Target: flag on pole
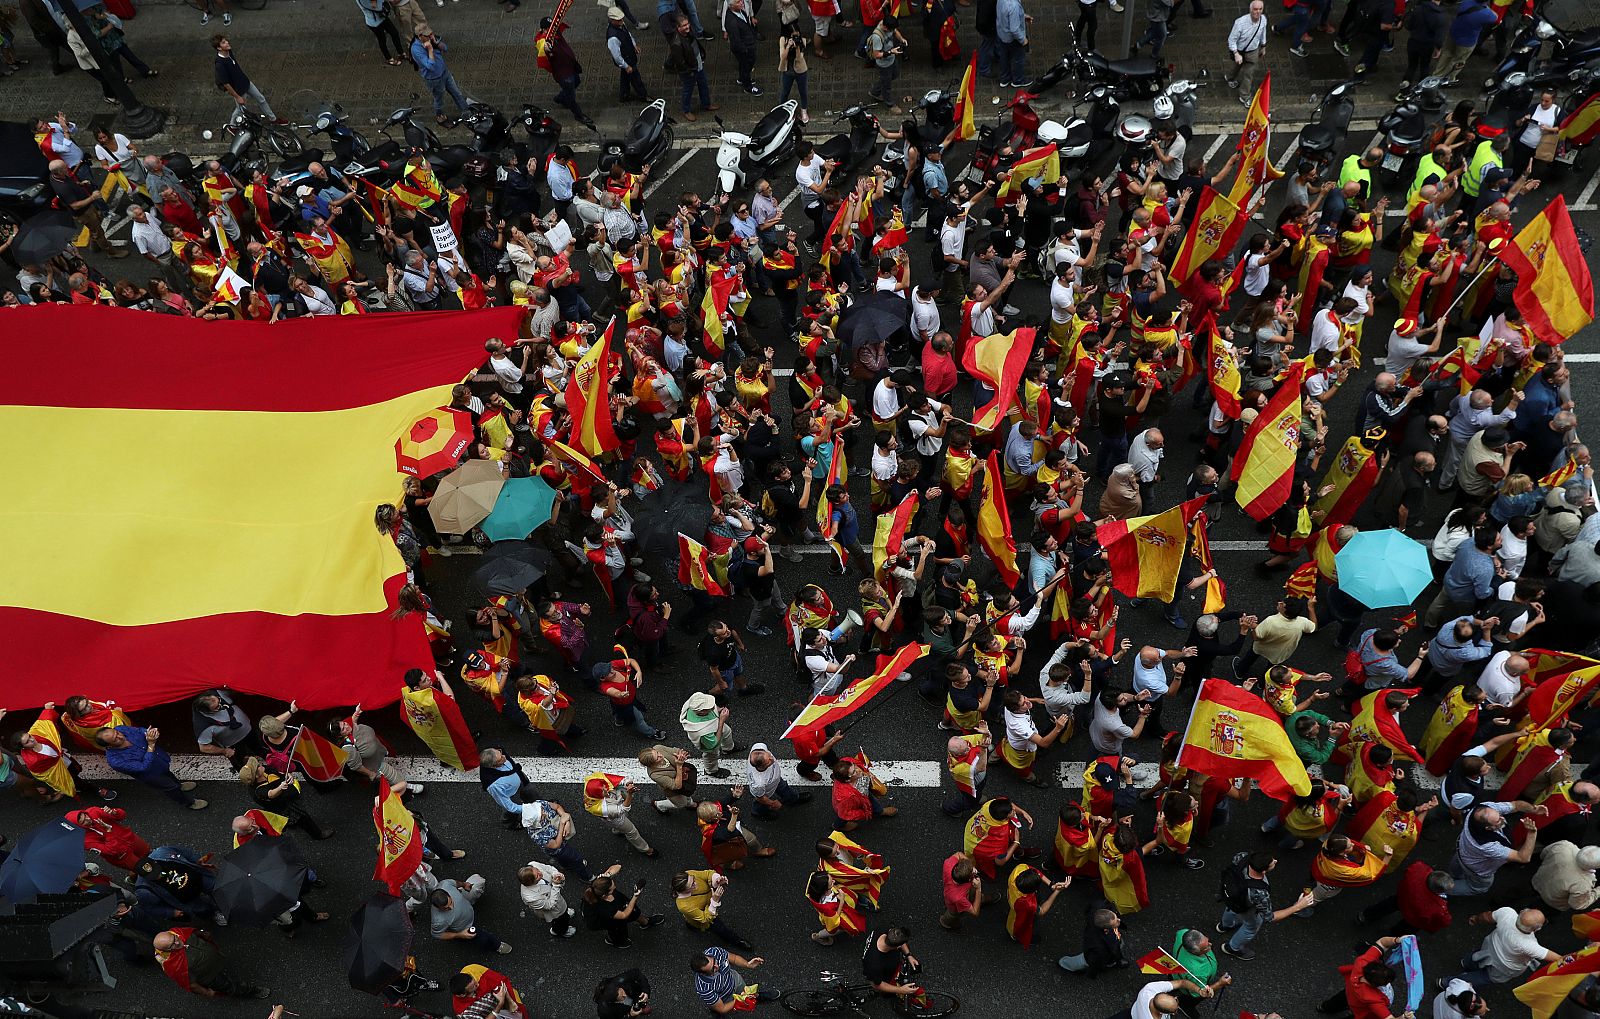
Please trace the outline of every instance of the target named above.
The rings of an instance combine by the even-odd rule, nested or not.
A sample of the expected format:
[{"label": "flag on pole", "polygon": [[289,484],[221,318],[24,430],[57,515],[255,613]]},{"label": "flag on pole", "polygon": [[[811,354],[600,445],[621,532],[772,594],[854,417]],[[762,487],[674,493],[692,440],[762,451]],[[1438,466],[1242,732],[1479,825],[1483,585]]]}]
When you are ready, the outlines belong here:
[{"label": "flag on pole", "polygon": [[960,87],[953,106],[953,121],[958,130],[956,136],[959,140],[969,140],[977,134],[974,116],[976,101],[975,91],[977,72],[977,53],[975,50],[963,76]]},{"label": "flag on pole", "polygon": [[601,339],[590,346],[574,367],[565,390],[565,397],[572,424],[573,445],[591,457],[615,453],[620,444],[613,428],[610,393],[613,370],[611,348],[616,320],[614,315]]},{"label": "flag on pole", "polygon": [[1180,504],[1160,513],[1104,523],[1097,527],[1097,539],[1110,566],[1115,589],[1130,597],[1153,598],[1170,602],[1181,570],[1190,520],[1204,506],[1205,498],[1201,497]]},{"label": "flag on pole", "polygon": [[848,682],[835,695],[814,697],[787,728],[780,738],[789,738],[793,732],[805,730],[818,730],[847,716],[856,711],[880,691],[909,669],[911,665],[929,653],[930,645],[913,643],[901,647],[891,656],[878,656],[877,668],[872,674]]},{"label": "flag on pole", "polygon": [[1584,254],[1579,245],[1564,197],[1558,194],[1543,211],[1525,226],[1501,252],[1501,260],[1518,276],[1512,299],[1536,337],[1543,342],[1560,344],[1594,319],[1594,288]]},{"label": "flag on pole", "polygon": [[1579,146],[1587,145],[1600,135],[1600,92],[1592,95],[1565,118],[1559,126],[1560,138],[1572,145]]},{"label": "flag on pole", "polygon": [[873,547],[873,561],[875,569],[881,569],[886,561],[899,554],[906,534],[920,507],[920,495],[914,490],[889,513],[880,513],[877,518]]},{"label": "flag on pole", "polygon": [[1233,461],[1230,478],[1236,483],[1235,497],[1238,503],[1254,520],[1264,520],[1288,501],[1293,481],[1294,467],[1299,447],[1302,410],[1301,387],[1305,369],[1305,361],[1296,361],[1289,370],[1278,391],[1248,428]]},{"label": "flag on pole", "polygon": [[1205,185],[1198,199],[1194,220],[1185,233],[1173,262],[1170,277],[1176,283],[1183,284],[1205,263],[1214,259],[1224,259],[1230,254],[1247,222],[1235,201],[1221,195],[1211,187]]},{"label": "flag on pole", "polygon": [[1014,201],[1021,192],[1024,182],[1034,178],[1039,178],[1043,184],[1054,183],[1060,179],[1060,159],[1056,144],[1050,144],[1034,148],[1023,153],[1009,171],[1009,176],[1001,182],[995,198],[996,205],[1004,205]]},{"label": "flag on pole", "polygon": [[981,433],[993,431],[1000,426],[1016,399],[1017,390],[1033,350],[1036,332],[1033,327],[1022,327],[1010,333],[975,337],[967,344],[962,360],[962,367],[994,393],[993,398],[982,407],[973,409],[972,425]]},{"label": "flag on pole", "polygon": [[852,212],[851,202],[841,201],[837,210],[823,239],[819,251],[818,264],[831,271],[834,254],[834,243],[844,231],[844,221]]},{"label": "flag on pole", "polygon": [[1592,944],[1570,956],[1570,962],[1564,958],[1540,968],[1513,991],[1516,998],[1529,1007],[1533,1019],[1549,1019],[1574,988],[1592,974],[1600,973],[1600,944]]},{"label": "flag on pole", "polygon": [[682,586],[701,591],[713,597],[722,597],[729,593],[724,585],[720,583],[715,573],[710,553],[706,546],[679,532],[678,537],[679,562],[678,569],[678,581]]},{"label": "flag on pole", "polygon": [[1272,165],[1269,152],[1270,124],[1271,75],[1268,71],[1258,86],[1245,119],[1237,149],[1241,156],[1238,173],[1228,198],[1237,206],[1247,205],[1257,188],[1283,176],[1282,172]]},{"label": "flag on pole", "polygon": [[400,794],[393,791],[387,777],[380,775],[373,817],[378,836],[378,848],[374,879],[384,883],[392,894],[399,895],[401,886],[415,874],[422,863],[424,846],[419,824],[414,816],[404,805]]},{"label": "flag on pole", "polygon": [[1005,586],[1009,588],[1014,587],[1021,578],[1017,566],[1016,549],[1006,504],[1004,488],[997,453],[992,450],[988,455],[982,485],[977,521],[978,538]]},{"label": "flag on pole", "polygon": [[[1215,566],[1209,545],[1209,533],[1210,519],[1204,512],[1196,512],[1189,523],[1192,544],[1191,550],[1203,572],[1215,572]],[[1208,578],[1202,613],[1213,613],[1221,611],[1226,605],[1226,586],[1218,574]]]},{"label": "flag on pole", "polygon": [[219,302],[231,304],[237,303],[243,290],[251,285],[231,267],[224,265],[219,271],[214,288],[214,296]]},{"label": "flag on pole", "polygon": [[390,193],[388,189],[383,188],[369,180],[362,179],[363,189],[370,210],[369,217],[376,226],[388,226],[388,217],[386,201]]},{"label": "flag on pole", "polygon": [[1579,914],[1575,914],[1572,918],[1572,929],[1574,934],[1591,942],[1600,941],[1600,910],[1591,910],[1591,911]]},{"label": "flag on pole", "polygon": [[318,782],[329,782],[340,778],[349,755],[346,751],[314,731],[308,725],[300,725],[289,757],[298,764],[309,778]]},{"label": "flag on pole", "polygon": [[1157,948],[1139,958],[1137,963],[1141,974],[1171,976],[1188,973],[1187,969],[1165,949]]},{"label": "flag on pole", "polygon": [[1206,679],[1201,682],[1177,758],[1178,765],[1218,779],[1248,778],[1256,780],[1266,795],[1284,802],[1291,796],[1306,796],[1311,790],[1310,778],[1287,736],[1279,717],[1261,698],[1234,685],[1215,679]]}]

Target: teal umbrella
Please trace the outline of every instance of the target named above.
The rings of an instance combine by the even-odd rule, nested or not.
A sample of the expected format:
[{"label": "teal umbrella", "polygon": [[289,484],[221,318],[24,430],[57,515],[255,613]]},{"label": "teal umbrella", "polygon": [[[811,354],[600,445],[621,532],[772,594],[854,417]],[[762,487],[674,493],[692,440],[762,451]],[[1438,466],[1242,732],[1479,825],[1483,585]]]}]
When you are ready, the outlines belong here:
[{"label": "teal umbrella", "polygon": [[556,491],[538,477],[508,479],[501,488],[492,511],[478,526],[491,541],[526,538],[536,528],[550,521],[552,508],[556,497]]},{"label": "teal umbrella", "polygon": [[1343,592],[1370,609],[1410,605],[1434,579],[1426,548],[1420,543],[1393,529],[1360,532],[1344,545],[1335,556],[1338,586]]}]

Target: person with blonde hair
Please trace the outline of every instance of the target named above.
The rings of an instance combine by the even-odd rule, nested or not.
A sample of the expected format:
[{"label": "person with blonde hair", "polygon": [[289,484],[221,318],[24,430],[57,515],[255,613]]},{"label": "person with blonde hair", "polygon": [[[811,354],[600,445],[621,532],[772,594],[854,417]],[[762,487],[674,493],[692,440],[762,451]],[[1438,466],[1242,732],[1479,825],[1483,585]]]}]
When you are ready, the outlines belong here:
[{"label": "person with blonde hair", "polygon": [[280,775],[268,768],[260,757],[249,757],[238,771],[238,778],[248,789],[251,797],[258,807],[286,817],[290,825],[302,828],[314,839],[321,840],[331,838],[335,832],[331,826],[323,826],[300,802],[302,792],[299,780],[291,776]]}]

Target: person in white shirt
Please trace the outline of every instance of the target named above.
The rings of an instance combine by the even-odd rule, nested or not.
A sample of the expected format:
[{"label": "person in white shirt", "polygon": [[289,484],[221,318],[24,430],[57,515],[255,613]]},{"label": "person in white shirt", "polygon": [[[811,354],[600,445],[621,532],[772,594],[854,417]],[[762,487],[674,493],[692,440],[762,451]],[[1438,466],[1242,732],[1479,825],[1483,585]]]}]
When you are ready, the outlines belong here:
[{"label": "person in white shirt", "polygon": [[949,421],[945,405],[919,393],[911,401],[906,419],[919,456],[924,460],[924,475],[931,479],[931,469],[937,467],[937,463],[930,465],[926,461],[937,461]]},{"label": "person in white shirt", "polygon": [[1541,93],[1538,103],[1517,122],[1524,126],[1517,139],[1513,165],[1524,166],[1532,159],[1545,135],[1558,132],[1558,125],[1561,119],[1562,110],[1556,103],[1553,91],[1546,90]]},{"label": "person in white shirt", "polygon": [[1071,325],[1076,307],[1076,288],[1075,281],[1078,271],[1072,262],[1064,259],[1056,264],[1055,277],[1050,286],[1049,298],[1051,313],[1050,338],[1064,349],[1071,335]]},{"label": "person in white shirt", "polygon": [[624,781],[612,786],[604,776],[595,775],[586,779],[584,791],[585,809],[598,818],[602,825],[625,838],[634,849],[647,857],[654,858],[659,852],[651,847],[628,816],[633,805],[635,786],[632,781]]},{"label": "person in white shirt", "polygon": [[1441,318],[1426,330],[1419,329],[1417,319],[1401,318],[1396,321],[1388,341],[1384,370],[1403,376],[1421,359],[1437,353],[1439,348],[1446,319]]},{"label": "person in white shirt", "polygon": [[526,373],[531,350],[530,346],[523,346],[520,365],[509,357],[504,342],[495,337],[485,342],[485,348],[489,354],[488,365],[496,378],[503,396],[513,405],[522,408],[521,395],[524,389],[523,379]]},{"label": "person in white shirt", "polygon": [[578,928],[572,921],[576,911],[567,905],[562,893],[565,877],[559,869],[551,864],[529,861],[518,873],[519,891],[524,907],[541,920],[549,923],[549,933],[554,936],[571,938],[577,934]]},{"label": "person in white shirt", "polygon": [[1345,297],[1339,297],[1330,308],[1320,310],[1314,314],[1310,338],[1310,352],[1326,349],[1337,353],[1343,343],[1345,327],[1344,317],[1355,307],[1355,301]]},{"label": "person in white shirt", "polygon": [[134,249],[147,259],[164,268],[170,266],[173,260],[172,243],[166,234],[161,220],[154,209],[147,209],[139,203],[134,203],[129,207],[132,220],[131,239]]},{"label": "person in white shirt", "polygon": [[1535,528],[1533,520],[1525,516],[1513,516],[1500,530],[1501,546],[1495,555],[1499,560],[1504,576],[1513,579],[1519,577],[1526,564],[1528,543],[1531,539]]},{"label": "person in white shirt", "polygon": [[856,657],[850,654],[840,661],[835,655],[829,631],[807,628],[801,632],[801,643],[804,650],[803,663],[812,676],[812,697],[827,696],[837,693],[843,687],[845,671]]},{"label": "person in white shirt", "polygon": [[782,769],[766,743],[761,742],[754,743],[747,758],[747,776],[746,789],[755,802],[752,813],[759,818],[769,818],[786,806],[809,802],[812,798],[812,792],[792,789],[784,778]]},{"label": "person in white shirt", "polygon": [[[1076,665],[1067,663],[1068,654],[1082,650],[1082,643],[1068,640],[1057,648],[1040,672],[1039,681],[1043,702],[1048,713],[1054,719],[1072,716],[1078,708],[1088,703],[1092,695],[1092,682],[1087,658],[1080,658]],[[1076,682],[1078,670],[1082,673],[1081,688]]]},{"label": "person in white shirt", "polygon": [[936,299],[941,289],[937,282],[924,282],[917,285],[913,293],[911,304],[911,330],[913,338],[913,347],[918,349],[932,339],[942,328],[940,311]]},{"label": "person in white shirt", "polygon": [[1188,980],[1154,981],[1146,984],[1141,988],[1129,1013],[1130,1019],[1171,1019],[1179,1014],[1179,1001],[1173,991],[1182,990],[1193,997],[1212,998],[1214,994],[1210,987]]},{"label": "person in white shirt", "polygon": [[877,482],[885,486],[894,479],[898,471],[899,455],[899,440],[893,432],[881,432],[876,435],[870,463],[870,476]]},{"label": "person in white shirt", "polygon": [[882,430],[894,428],[896,420],[901,416],[904,410],[900,398],[900,383],[892,373],[877,381],[872,392],[872,415],[875,428]]},{"label": "person in white shirt", "polygon": [[1561,961],[1563,956],[1542,946],[1536,936],[1547,921],[1542,911],[1535,909],[1516,910],[1506,906],[1471,917],[1469,921],[1478,924],[1492,924],[1493,928],[1485,937],[1479,949],[1466,960],[1474,967],[1460,974],[1460,978],[1480,989],[1493,984],[1504,984],[1520,978],[1531,966]]},{"label": "person in white shirt", "polygon": [[1037,751],[1052,746],[1072,722],[1072,714],[1053,717],[1054,724],[1048,733],[1041,733],[1031,715],[1032,707],[1044,703],[1025,696],[1015,688],[1005,691],[1004,703],[1005,746],[1002,750],[1002,758],[1024,783],[1040,787],[1047,783],[1034,772],[1034,762]]},{"label": "person in white shirt", "polygon": [[725,494],[737,494],[742,490],[745,482],[742,464],[730,440],[726,435],[718,438],[719,445],[716,459],[713,466],[713,470]]},{"label": "person in white shirt", "polygon": [[308,317],[337,315],[338,310],[333,301],[326,291],[299,276],[291,276],[290,284],[304,315]]},{"label": "person in white shirt", "polygon": [[1443,984],[1442,989],[1434,998],[1432,1004],[1432,1019],[1474,1019],[1488,1011],[1487,1003],[1470,983],[1458,977],[1453,977]]},{"label": "person in white shirt", "polygon": [[1509,706],[1519,699],[1522,689],[1521,677],[1529,670],[1530,664],[1527,658],[1509,651],[1499,651],[1489,661],[1475,682],[1485,694],[1489,704]]}]

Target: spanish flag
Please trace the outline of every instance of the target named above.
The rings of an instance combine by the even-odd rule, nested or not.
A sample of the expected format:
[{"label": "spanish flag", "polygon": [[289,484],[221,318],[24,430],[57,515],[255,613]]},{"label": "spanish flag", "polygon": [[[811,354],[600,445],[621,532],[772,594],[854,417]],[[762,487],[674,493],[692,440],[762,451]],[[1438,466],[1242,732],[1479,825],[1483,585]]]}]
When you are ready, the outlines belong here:
[{"label": "spanish flag", "polygon": [[737,277],[731,274],[723,275],[713,274],[705,289],[700,311],[704,347],[713,359],[721,359],[725,350],[725,333],[722,320],[727,311],[731,296],[738,285]]},{"label": "spanish flag", "polygon": [[1233,461],[1230,478],[1236,483],[1235,498],[1248,515],[1259,521],[1264,520],[1287,502],[1292,486],[1295,462],[1299,447],[1302,410],[1301,387],[1305,369],[1304,361],[1296,361],[1289,369],[1278,391],[1248,428]]},{"label": "spanish flag", "polygon": [[1539,729],[1528,733],[1512,743],[1514,750],[1509,767],[1505,768],[1505,776],[1497,795],[1507,801],[1518,799],[1534,780],[1556,766],[1566,753],[1551,746],[1548,729]]},{"label": "spanish flag", "polygon": [[724,597],[729,593],[724,585],[717,580],[708,547],[678,532],[678,580],[683,586],[701,591],[713,597]]},{"label": "spanish flag", "polygon": [[848,862],[835,855],[821,860],[818,867],[833,879],[834,886],[848,894],[853,901],[864,899],[874,909],[878,908],[882,889],[890,874],[891,868],[886,865],[882,856],[857,843],[840,831],[833,831],[825,839],[845,851],[855,862]]},{"label": "spanish flag", "polygon": [[478,768],[478,749],[455,700],[441,689],[426,687],[414,690],[404,688],[401,693],[401,712],[405,721],[436,757],[448,767],[464,771]]},{"label": "spanish flag", "polygon": [[834,552],[841,570],[848,565],[848,552],[836,539],[838,524],[834,517],[833,505],[826,496],[827,489],[844,484],[849,475],[843,443],[835,436],[830,442],[830,455],[828,471],[821,492],[812,495],[816,502],[817,530]]},{"label": "spanish flag", "polygon": [[985,406],[973,410],[972,424],[980,434],[994,431],[1004,421],[1016,398],[1018,388],[1032,353],[1036,330],[1026,326],[1007,334],[995,334],[983,337],[975,337],[967,345],[962,358],[962,367],[995,394]]},{"label": "spanish flag", "polygon": [[1105,522],[1097,527],[1097,538],[1110,565],[1115,589],[1130,597],[1151,598],[1169,601],[1173,595],[1184,556],[1189,523],[1204,505],[1204,496],[1175,506],[1158,514]]},{"label": "spanish flag", "polygon": [[615,321],[614,316],[600,340],[592,344],[574,366],[565,391],[565,398],[572,421],[572,445],[591,457],[614,454],[620,444],[613,428],[610,395],[610,388],[614,372],[611,351]]},{"label": "spanish flag", "polygon": [[387,200],[390,195],[390,191],[375,184],[369,180],[362,179],[362,183],[369,210],[369,217],[376,226],[388,226]]},{"label": "spanish flag", "polygon": [[1591,942],[1600,941],[1600,908],[1585,913],[1575,914],[1572,918],[1572,929],[1574,934]]},{"label": "spanish flag", "polygon": [[1588,976],[1600,972],[1600,944],[1592,944],[1573,954],[1571,963],[1561,960],[1545,965],[1514,990],[1515,997],[1530,1008],[1532,1019],[1549,1019],[1572,990]]},{"label": "spanish flag", "polygon": [[1020,579],[1020,573],[1017,567],[1016,550],[1011,528],[997,453],[990,451],[983,477],[977,520],[978,538],[1006,588],[1014,588]]},{"label": "spanish flag", "polygon": [[975,50],[963,76],[959,90],[954,102],[953,121],[958,129],[956,137],[960,140],[969,140],[976,135],[974,112],[976,105],[975,86],[977,74],[977,53]]},{"label": "spanish flag", "polygon": [[920,495],[914,490],[889,513],[882,513],[877,518],[873,549],[873,559],[874,567],[881,570],[885,562],[899,554],[907,532],[918,511],[920,504]]},{"label": "spanish flag", "polygon": [[1572,145],[1581,146],[1587,145],[1600,135],[1600,93],[1591,96],[1567,116],[1559,126],[1561,139]]},{"label": "spanish flag", "polygon": [[77,717],[61,714],[58,721],[64,731],[78,744],[97,753],[103,753],[104,749],[93,740],[100,728],[133,725],[130,719],[113,700],[99,701],[90,700],[87,709]]},{"label": "spanish flag", "polygon": [[[516,309],[345,319],[302,318],[275,323],[201,321],[106,307],[53,305],[12,309],[6,320],[6,371],[0,374],[0,414],[9,438],[7,467],[29,481],[8,494],[0,515],[9,531],[33,537],[12,547],[0,584],[0,627],[9,637],[0,708],[26,708],[58,697],[63,648],[79,675],[117,675],[119,703],[130,710],[173,701],[224,681],[235,691],[298,700],[305,709],[394,700],[397,674],[432,663],[419,616],[391,617],[406,572],[395,542],[372,527],[374,509],[399,497],[394,443],[423,413],[449,402],[450,389],[480,365],[487,338],[516,334],[526,312]],[[123,337],[97,354],[97,370],[62,390],[57,336]],[[108,501],[63,449],[94,449],[97,462],[115,466],[119,497]],[[362,362],[383,351],[383,371],[347,373],[330,366]]]},{"label": "spanish flag", "polygon": [[1207,380],[1214,398],[1228,418],[1238,420],[1242,411],[1241,396],[1242,379],[1238,366],[1237,353],[1231,345],[1212,332],[1207,348]]},{"label": "spanish flag", "polygon": [[1319,235],[1308,231],[1296,245],[1293,262],[1299,266],[1297,283],[1294,288],[1301,296],[1296,312],[1295,332],[1308,333],[1311,329],[1320,297],[1322,281],[1331,256],[1329,246]]},{"label": "spanish flag", "polygon": [[[260,833],[269,837],[279,836],[288,826],[288,818],[282,815],[254,808],[245,811],[243,815],[261,829]],[[235,832],[232,841],[235,849],[254,838],[254,834],[243,836]]]},{"label": "spanish flag", "polygon": [[1575,670],[1563,675],[1555,675],[1541,681],[1526,701],[1527,721],[1538,728],[1562,725],[1568,713],[1591,695],[1600,683],[1600,662],[1592,666]]},{"label": "spanish flag", "polygon": [[[1376,868],[1380,874],[1392,874],[1399,870],[1420,837],[1420,824],[1415,811],[1402,809],[1398,804],[1396,793],[1389,790],[1382,790],[1366,802],[1349,820],[1347,830],[1352,838],[1368,847],[1367,866]],[[1385,860],[1381,851],[1387,846],[1393,850],[1393,855]]]},{"label": "spanish flag", "polygon": [[[1209,518],[1202,512],[1196,511],[1189,523],[1192,554],[1204,572],[1215,571],[1215,566],[1209,545]],[[1207,579],[1206,592],[1202,612],[1207,613],[1220,612],[1226,605],[1226,586],[1219,576],[1213,576]]]},{"label": "spanish flag", "polygon": [[297,763],[311,780],[319,782],[330,782],[340,778],[349,755],[345,750],[318,734],[308,726],[302,725],[295,736],[290,754],[290,759]]},{"label": "spanish flag", "polygon": [[1376,481],[1380,466],[1376,451],[1384,436],[1383,429],[1374,429],[1375,434],[1351,436],[1340,449],[1318,487],[1318,492],[1331,485],[1334,490],[1314,501],[1312,513],[1323,513],[1322,528],[1335,530],[1350,521],[1369,495]]},{"label": "spanish flag", "polygon": [[878,667],[872,674],[848,682],[835,695],[814,697],[788,726],[780,738],[789,738],[792,733],[804,730],[819,730],[852,714],[917,661],[928,654],[930,649],[927,644],[909,644],[902,647],[892,656],[878,656]]},{"label": "spanish flag", "polygon": [[1436,709],[1424,732],[1421,748],[1425,756],[1423,763],[1429,773],[1442,778],[1466,750],[1471,748],[1479,719],[1479,706],[1466,701],[1462,694],[1465,687],[1459,684],[1447,692]]},{"label": "spanish flag", "polygon": [[1564,197],[1560,194],[1501,251],[1501,260],[1518,276],[1512,299],[1538,340],[1558,345],[1594,319],[1594,290],[1586,260],[1577,240]]},{"label": "spanish flag", "polygon": [[1229,200],[1239,206],[1248,204],[1257,188],[1283,176],[1283,172],[1271,165],[1269,152],[1271,87],[1269,71],[1259,84],[1243,125],[1237,149],[1241,156],[1241,162],[1236,179],[1230,191]]},{"label": "spanish flag", "polygon": [[1211,187],[1205,185],[1198,200],[1194,221],[1185,233],[1172,265],[1171,277],[1178,285],[1186,282],[1203,264],[1214,259],[1225,259],[1231,252],[1248,221],[1241,213],[1235,202],[1221,195]]},{"label": "spanish flag", "polygon": [[1172,976],[1189,972],[1172,955],[1162,948],[1156,948],[1138,959],[1137,964],[1141,973],[1152,975]]},{"label": "spanish flag", "polygon": [[1372,692],[1359,699],[1345,740],[1334,754],[1337,763],[1345,763],[1355,758],[1366,743],[1382,743],[1390,748],[1396,757],[1418,762],[1425,760],[1425,756],[1408,742],[1393,711],[1383,702],[1389,693],[1399,692],[1415,696],[1417,689],[1397,690],[1392,688]]},{"label": "spanish flag", "polygon": [[1177,758],[1178,765],[1215,778],[1252,778],[1268,796],[1283,801],[1310,793],[1311,783],[1304,766],[1295,752],[1278,716],[1257,696],[1231,684],[1213,679],[1202,680]]},{"label": "spanish flag", "polygon": [[378,791],[373,811],[373,818],[378,836],[378,848],[374,879],[384,883],[392,894],[399,895],[401,887],[416,872],[422,863],[424,846],[418,822],[402,801],[402,797],[393,791],[387,778],[380,774]]},{"label": "spanish flag", "polygon": [[1034,148],[1022,153],[1000,185],[995,198],[996,205],[1004,205],[1014,201],[1021,192],[1023,183],[1028,180],[1037,177],[1044,183],[1054,183],[1061,178],[1059,153],[1055,144],[1050,144]]}]

